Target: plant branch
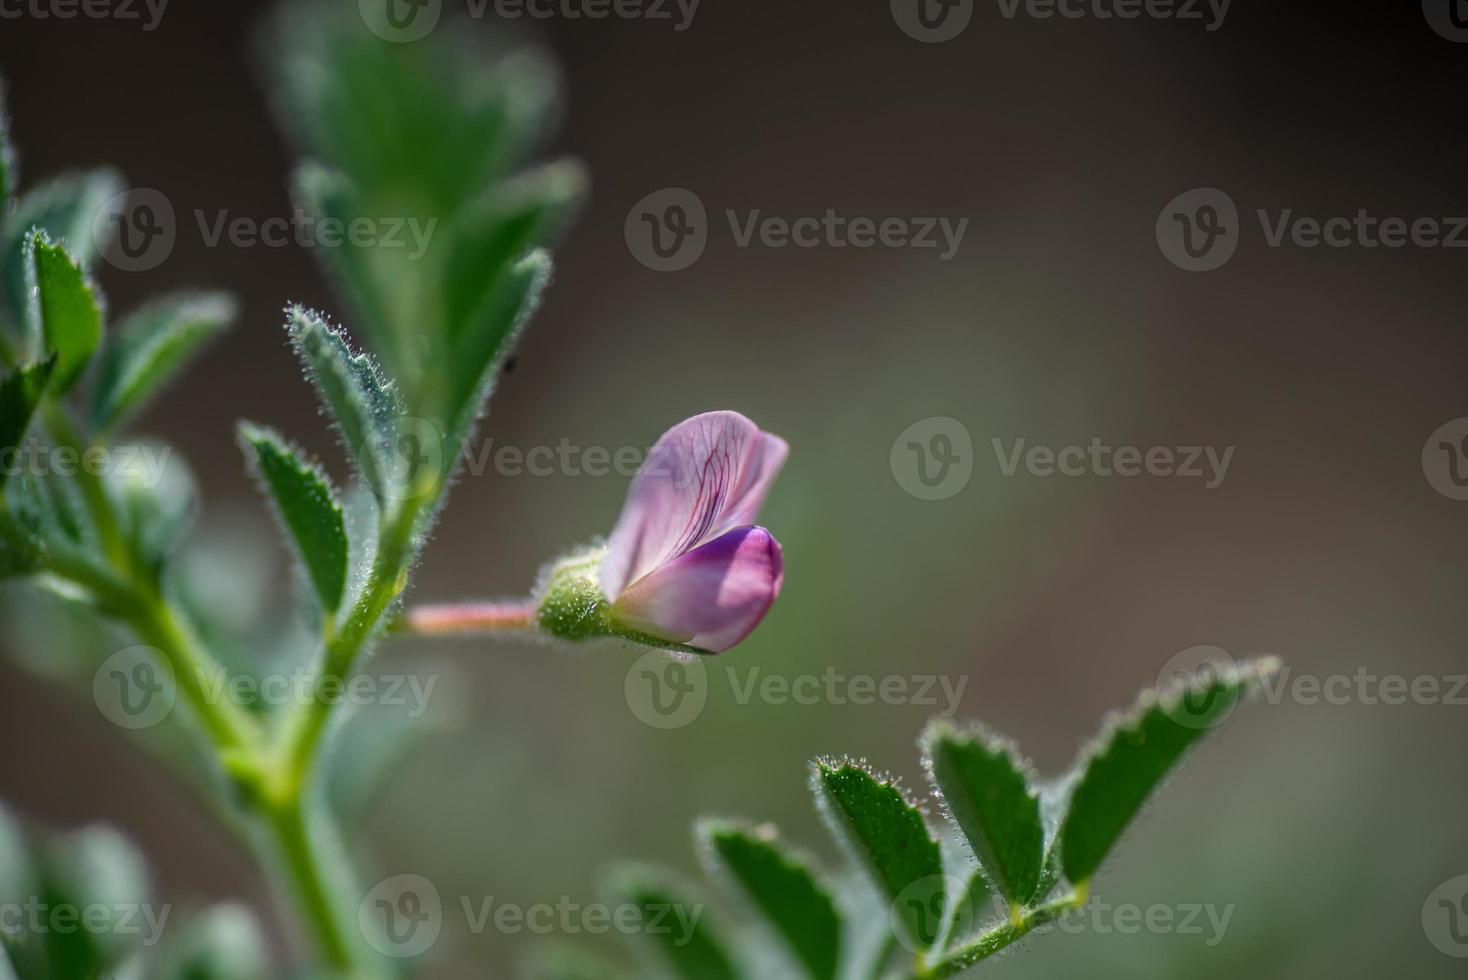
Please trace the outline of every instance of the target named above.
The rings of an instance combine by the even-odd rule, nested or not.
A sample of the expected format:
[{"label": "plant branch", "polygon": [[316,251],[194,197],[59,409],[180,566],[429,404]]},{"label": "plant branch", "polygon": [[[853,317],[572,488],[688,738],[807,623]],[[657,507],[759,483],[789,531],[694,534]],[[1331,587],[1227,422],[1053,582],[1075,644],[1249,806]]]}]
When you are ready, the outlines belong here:
[{"label": "plant branch", "polygon": [[1021,912],[1011,919],[929,963],[920,962],[908,980],[940,980],[963,972],[979,962],[992,956],[1019,941],[1035,930],[1085,906],[1087,889],[1081,884],[1070,895],[1030,910]]}]

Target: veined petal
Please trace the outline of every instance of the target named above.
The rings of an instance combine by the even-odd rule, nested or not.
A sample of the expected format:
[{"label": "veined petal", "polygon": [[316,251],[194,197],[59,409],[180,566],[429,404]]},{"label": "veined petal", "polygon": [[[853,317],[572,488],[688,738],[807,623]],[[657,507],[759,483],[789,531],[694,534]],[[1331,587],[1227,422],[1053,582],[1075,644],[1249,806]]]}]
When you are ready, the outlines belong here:
[{"label": "veined petal", "polygon": [[717,653],[736,645],[758,625],[779,593],[783,580],[783,552],[774,537],[761,526],[738,527],[707,543],[677,557],[632,583],[612,606],[611,615],[618,626]]},{"label": "veined petal", "polygon": [[692,417],[673,427],[659,439],[632,483],[625,506],[611,534],[600,574],[603,591],[614,601],[625,588],[665,563],[689,552],[735,528],[752,523],[789,451],[785,441],[761,430],[751,421],[735,411],[717,411]]}]

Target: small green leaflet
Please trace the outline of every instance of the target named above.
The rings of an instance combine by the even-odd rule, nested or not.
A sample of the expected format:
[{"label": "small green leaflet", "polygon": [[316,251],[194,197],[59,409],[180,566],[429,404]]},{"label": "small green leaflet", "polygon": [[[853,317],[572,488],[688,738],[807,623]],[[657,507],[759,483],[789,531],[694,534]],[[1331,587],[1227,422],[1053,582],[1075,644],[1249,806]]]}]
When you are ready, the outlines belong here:
[{"label": "small green leaflet", "polygon": [[102,313],[96,296],[81,267],[60,244],[54,243],[44,231],[36,230],[31,236],[28,249],[30,282],[34,289],[31,317],[32,331],[41,337],[46,351],[56,355],[57,361],[53,383],[59,392],[67,391],[85,368],[101,339]]},{"label": "small green leaflet", "polygon": [[724,941],[715,934],[704,903],[692,900],[666,876],[639,866],[622,866],[609,877],[609,889],[619,901],[637,907],[640,921],[636,934],[665,972],[678,980],[736,980],[738,975]]},{"label": "small green leaflet", "polygon": [[270,490],[278,516],[293,539],[326,613],[334,612],[340,604],[344,592],[348,565],[348,542],[342,508],[324,473],[304,460],[272,432],[243,422],[239,430],[242,441],[253,454],[258,471]]},{"label": "small green leaflet", "polygon": [[561,160],[519,177],[466,208],[447,230],[449,241],[445,253],[446,320],[451,334],[457,334],[490,295],[496,272],[505,269],[552,236],[555,230],[565,223],[585,191],[588,180],[580,164]]},{"label": "small green leaflet", "polygon": [[[1232,668],[1214,669],[1183,686],[1160,692],[1146,692],[1133,710],[1112,723],[1077,765],[1082,774],[1074,789],[1060,833],[1061,860],[1067,879],[1080,885],[1091,878],[1148,799],[1182,755],[1212,729],[1192,713],[1192,704],[1236,701],[1277,669],[1277,661],[1267,659]],[[1218,721],[1216,714],[1207,721]]]},{"label": "small green leaflet", "polygon": [[387,481],[392,480],[398,460],[394,453],[396,432],[401,410],[395,393],[367,355],[353,353],[341,331],[331,326],[320,314],[296,305],[288,310],[287,329],[295,349],[314,382],[323,404],[335,422],[345,443],[348,454],[370,487],[381,495],[388,490]]},{"label": "small green leaflet", "polygon": [[907,927],[910,941],[925,948],[938,941],[944,909],[944,868],[939,844],[930,834],[920,811],[892,783],[880,781],[862,766],[847,760],[817,760],[812,767],[812,782],[816,798],[836,837],[870,874],[885,900],[893,904],[894,912]]},{"label": "small green leaflet", "polygon": [[448,384],[448,400],[443,413],[453,445],[466,436],[483,409],[484,401],[490,393],[498,369],[513,348],[524,325],[534,313],[551,273],[551,261],[547,252],[536,250],[502,272],[474,317],[465,325],[463,333],[454,339],[455,356],[449,367],[454,373]]},{"label": "small green leaflet", "polygon": [[1034,899],[1044,858],[1044,833],[1038,796],[1030,784],[1029,766],[1019,760],[1011,746],[983,732],[961,732],[944,722],[932,724],[922,738],[926,769],[935,788],[939,791],[953,820],[966,837],[985,874],[1009,903],[1022,905]]},{"label": "small green leaflet", "polygon": [[116,172],[106,169],[86,173],[65,175],[45,181],[20,197],[5,226],[3,263],[5,287],[11,318],[16,324],[25,323],[29,292],[27,285],[30,274],[27,253],[33,227],[45,229],[52,240],[64,246],[85,268],[89,267],[97,246],[94,223],[108,201],[123,190],[122,180]]},{"label": "small green leaflet", "polygon": [[267,946],[254,916],[242,905],[218,904],[191,918],[180,937],[164,952],[162,965],[157,974],[163,980],[253,980],[266,975],[265,950]]},{"label": "small green leaflet", "polygon": [[[9,372],[0,381],[0,451],[13,449],[22,443],[32,417],[42,398],[58,359],[53,356],[44,361]],[[0,468],[0,489],[4,485],[6,473]]]},{"label": "small green leaflet", "polygon": [[235,319],[236,307],[232,297],[218,293],[188,294],[166,296],[129,315],[117,329],[116,338],[104,352],[91,400],[92,421],[97,430],[108,431],[119,427],[140,410],[173,378],[188,359]]},{"label": "small green leaflet", "polygon": [[780,843],[772,827],[747,828],[728,821],[706,821],[698,829],[707,858],[713,866],[727,874],[753,906],[761,913],[776,935],[782,937],[811,980],[836,980],[841,945],[842,923],[830,893],[820,884],[807,864]]}]

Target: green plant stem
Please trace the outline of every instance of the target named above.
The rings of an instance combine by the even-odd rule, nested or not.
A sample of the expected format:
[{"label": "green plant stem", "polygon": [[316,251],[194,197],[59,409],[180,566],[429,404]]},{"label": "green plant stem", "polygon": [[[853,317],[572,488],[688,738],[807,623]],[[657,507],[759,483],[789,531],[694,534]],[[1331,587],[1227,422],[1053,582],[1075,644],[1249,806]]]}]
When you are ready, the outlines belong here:
[{"label": "green plant stem", "polygon": [[[380,624],[387,609],[402,591],[407,563],[411,557],[413,536],[420,507],[409,501],[383,530],[368,580],[339,627],[328,626],[324,632],[323,655],[319,673],[321,678],[345,678],[363,648]],[[284,724],[275,783],[270,794],[279,801],[288,802],[301,796],[307,788],[320,746],[335,705],[331,699],[313,698],[299,707]]]},{"label": "green plant stem", "polygon": [[314,834],[305,798],[301,798],[285,805],[271,806],[268,813],[269,823],[303,918],[324,961],[333,968],[348,973],[354,969],[356,957],[348,929],[335,900],[335,890],[328,879],[315,842],[321,831]]},{"label": "green plant stem", "polygon": [[940,980],[963,972],[979,962],[992,956],[1022,939],[1037,929],[1083,907],[1086,901],[1086,887],[1081,885],[1071,894],[1057,900],[1017,914],[1008,922],[999,925],[968,943],[930,962],[920,962],[908,980]]}]

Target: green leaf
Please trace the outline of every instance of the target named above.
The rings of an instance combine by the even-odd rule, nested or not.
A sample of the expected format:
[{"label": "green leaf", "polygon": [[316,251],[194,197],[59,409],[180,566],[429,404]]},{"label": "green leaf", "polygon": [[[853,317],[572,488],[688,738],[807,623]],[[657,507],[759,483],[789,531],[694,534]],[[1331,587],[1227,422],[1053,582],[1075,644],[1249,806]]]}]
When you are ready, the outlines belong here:
[{"label": "green leaf", "polygon": [[619,980],[621,974],[600,960],[563,943],[536,950],[525,964],[525,973],[532,980]]},{"label": "green leaf", "polygon": [[138,564],[158,581],[165,564],[177,548],[195,513],[197,500],[196,483],[182,457],[166,444],[150,442],[115,447],[110,451],[114,464],[108,468],[107,478],[115,499],[121,504],[123,532]]},{"label": "green leaf", "polygon": [[[69,906],[80,910],[99,905],[118,915],[132,907],[142,913],[151,897],[147,866],[136,848],[116,831],[105,827],[88,827],[51,842],[43,849],[42,900],[53,907]],[[135,938],[116,930],[77,930],[73,932],[47,930],[41,938],[54,977],[91,977],[108,974],[126,955]]]},{"label": "green leaf", "polygon": [[[58,360],[53,356],[42,362],[24,367],[8,373],[0,381],[0,454],[22,446],[32,417],[44,394]],[[6,470],[0,467],[0,490],[5,485]]]},{"label": "green leaf", "polygon": [[57,360],[53,382],[58,392],[64,392],[72,386],[85,368],[101,339],[102,315],[96,294],[81,267],[60,244],[54,243],[43,230],[32,233],[29,252],[34,300],[32,329],[42,338],[46,352],[56,354]]},{"label": "green leaf", "polygon": [[257,980],[266,974],[265,950],[266,942],[252,913],[243,905],[221,904],[210,908],[190,921],[182,937],[168,948],[161,969],[154,975],[162,980]]},{"label": "green leaf", "polygon": [[89,267],[97,251],[93,225],[107,201],[123,190],[121,178],[114,170],[99,170],[92,172],[59,176],[35,187],[18,200],[6,228],[3,260],[5,288],[10,319],[17,326],[25,323],[29,292],[26,254],[31,228],[44,228],[53,241],[66,247],[84,268]]},{"label": "green leaf", "polygon": [[629,865],[615,870],[609,878],[609,889],[619,901],[635,908],[638,916],[635,937],[664,970],[679,980],[736,980],[738,974],[724,941],[716,935],[702,903],[689,899],[682,888],[665,875],[644,867]]},{"label": "green leaf", "polygon": [[521,331],[537,307],[552,272],[548,253],[536,250],[507,269],[494,284],[480,308],[454,340],[456,355],[448,366],[453,372],[443,389],[448,395],[442,415],[448,426],[449,445],[457,446],[468,436],[492,390],[500,369],[517,342]]},{"label": "green leaf", "polygon": [[931,835],[920,812],[892,782],[879,780],[862,766],[847,760],[816,760],[811,770],[816,799],[835,836],[864,868],[907,929],[909,941],[925,948],[937,941],[944,899],[944,868],[939,844]]},{"label": "green leaf", "polygon": [[29,533],[10,513],[0,511],[0,581],[28,575],[42,568],[44,552],[40,542]]},{"label": "green leaf", "polygon": [[237,312],[233,299],[221,293],[183,293],[158,299],[127,317],[117,329],[115,341],[105,350],[92,396],[91,413],[94,427],[100,431],[114,430],[139,411],[176,375],[186,361],[232,322]]},{"label": "green leaf", "polygon": [[353,353],[343,332],[329,324],[319,313],[295,305],[288,310],[286,327],[293,345],[315,385],[322,402],[338,428],[350,459],[358,468],[365,482],[379,494],[384,493],[400,459],[394,451],[398,422],[402,412],[396,393],[367,354]]},{"label": "green leaf", "polygon": [[1088,881],[1093,876],[1144,804],[1185,752],[1210,732],[1210,726],[1189,713],[1191,703],[1217,704],[1221,700],[1234,701],[1255,689],[1261,680],[1277,670],[1277,661],[1267,659],[1232,668],[1214,668],[1207,677],[1195,677],[1191,682],[1161,692],[1145,692],[1132,711],[1113,720],[1078,763],[1079,775],[1060,832],[1060,854],[1066,878],[1078,885]]},{"label": "green leaf", "polygon": [[586,191],[587,179],[580,163],[561,161],[536,169],[498,187],[480,199],[467,205],[445,231],[445,255],[446,322],[451,337],[472,325],[475,315],[491,297],[497,274],[552,237],[568,218]]},{"label": "green leaf", "polygon": [[[378,354],[400,381],[411,378],[410,369],[422,366],[422,310],[416,310],[421,298],[432,294],[432,285],[424,279],[428,271],[421,264],[401,262],[381,249],[350,247],[345,244],[338,247],[319,247],[313,250],[339,293],[344,297],[356,332],[370,340]],[[321,220],[349,227],[352,220],[366,215],[368,205],[362,201],[355,185],[346,175],[309,161],[297,167],[293,177],[295,199],[301,208]]]},{"label": "green leaf", "polygon": [[727,821],[707,821],[700,824],[697,831],[709,863],[726,874],[767,921],[774,933],[782,938],[811,980],[833,980],[837,975],[843,924],[830,894],[803,860],[778,843],[774,827],[747,828]]},{"label": "green leaf", "polygon": [[[278,63],[281,109],[316,160],[297,170],[296,193],[304,209],[345,226],[406,227],[412,239],[405,248],[385,239],[315,249],[353,307],[353,317],[403,390],[409,409],[455,432],[463,415],[477,418],[479,403],[469,405],[498,346],[487,335],[511,324],[480,322],[511,264],[533,246],[547,244],[584,191],[585,179],[577,165],[562,162],[516,177],[550,123],[558,87],[549,63],[531,51],[478,50],[468,41],[438,33],[413,44],[394,44],[364,30],[356,12],[320,10],[283,17],[268,42],[270,57]],[[459,338],[468,337],[474,352],[468,357]],[[438,397],[447,380],[453,397]]]},{"label": "green leaf", "polygon": [[325,612],[334,612],[340,604],[345,586],[348,563],[348,544],[342,508],[325,474],[317,467],[310,464],[272,432],[243,422],[239,428],[242,441],[252,451],[258,471],[269,488],[278,517],[293,539]]},{"label": "green leaf", "polygon": [[418,214],[452,215],[490,181],[519,164],[543,136],[558,98],[558,81],[547,59],[530,50],[500,51],[465,40],[450,44],[442,31],[413,44],[392,43],[363,28],[357,9],[292,9],[281,17],[266,45],[282,83],[280,103],[289,123],[314,156],[348,175],[372,201],[414,205]]},{"label": "green leaf", "polygon": [[1019,760],[1012,746],[980,731],[961,732],[945,722],[935,722],[923,736],[924,764],[934,788],[940,793],[950,816],[965,836],[986,875],[1009,903],[1022,905],[1034,899],[1044,858],[1044,833],[1038,796],[1030,783],[1030,767]]}]

